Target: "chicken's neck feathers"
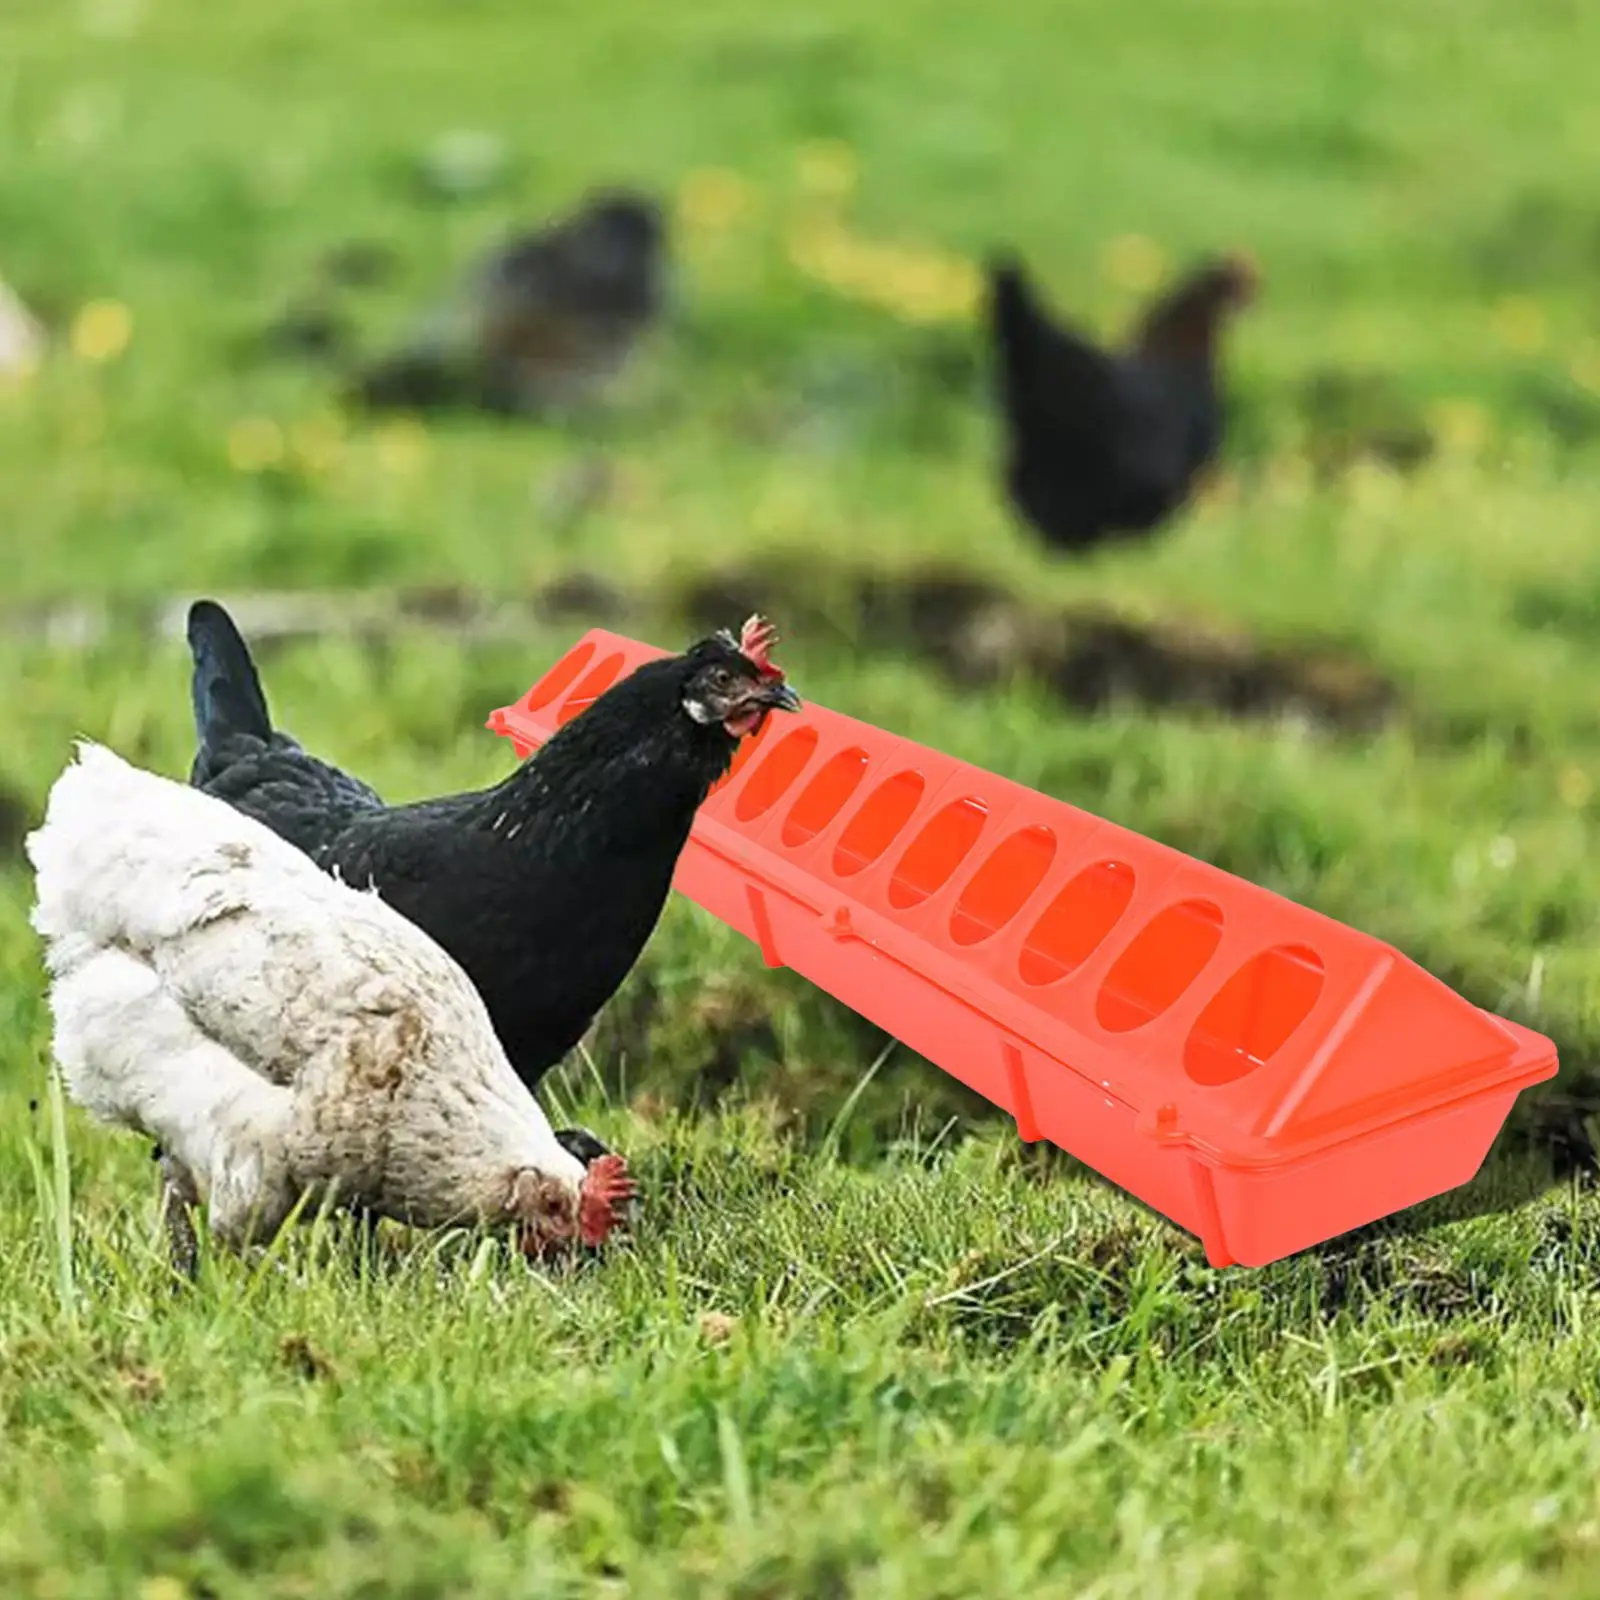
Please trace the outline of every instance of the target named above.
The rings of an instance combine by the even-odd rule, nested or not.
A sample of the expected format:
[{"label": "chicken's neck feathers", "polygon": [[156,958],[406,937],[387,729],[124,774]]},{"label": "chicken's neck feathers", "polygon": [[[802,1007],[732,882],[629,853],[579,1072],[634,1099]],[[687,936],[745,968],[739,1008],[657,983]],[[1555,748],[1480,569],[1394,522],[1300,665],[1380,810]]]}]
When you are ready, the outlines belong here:
[{"label": "chicken's neck feathers", "polygon": [[623,699],[609,705],[604,699],[558,730],[549,741],[498,784],[480,793],[472,809],[474,822],[504,835],[523,828],[537,815],[544,829],[570,836],[591,827],[601,813],[619,825],[665,814],[692,813],[730,763],[737,742],[720,727],[708,728],[692,723],[674,703],[664,710],[641,694],[638,708]]}]

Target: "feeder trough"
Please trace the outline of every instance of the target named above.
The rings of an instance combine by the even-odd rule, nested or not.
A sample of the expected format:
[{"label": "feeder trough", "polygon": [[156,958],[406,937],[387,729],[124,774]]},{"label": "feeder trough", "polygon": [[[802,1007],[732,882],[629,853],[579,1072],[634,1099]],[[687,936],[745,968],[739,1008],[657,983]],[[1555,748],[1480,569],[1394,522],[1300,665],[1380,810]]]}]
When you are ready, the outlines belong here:
[{"label": "feeder trough", "polygon": [[[1024,1141],[1049,1140],[1199,1237],[1213,1266],[1266,1264],[1449,1190],[1474,1177],[1521,1089],[1555,1076],[1557,1052],[1549,1039],[1473,1005],[1388,945],[1224,871],[992,773],[809,702],[799,713],[770,716],[702,806],[674,886],[758,944],[769,966],[789,966],[1011,1114]],[[668,652],[594,629],[489,725],[525,757],[628,672]]]}]

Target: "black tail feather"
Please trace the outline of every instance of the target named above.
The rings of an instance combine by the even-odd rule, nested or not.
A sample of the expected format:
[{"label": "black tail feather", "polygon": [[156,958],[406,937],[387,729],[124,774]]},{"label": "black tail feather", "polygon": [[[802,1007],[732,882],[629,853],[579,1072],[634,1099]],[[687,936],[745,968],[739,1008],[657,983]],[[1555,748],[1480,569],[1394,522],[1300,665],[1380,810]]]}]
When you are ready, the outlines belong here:
[{"label": "black tail feather", "polygon": [[207,757],[227,740],[240,736],[270,739],[272,728],[265,696],[248,648],[228,613],[214,601],[202,599],[190,606],[187,623],[187,636],[193,657],[192,702],[198,748],[196,759],[197,771],[208,764]]},{"label": "black tail feather", "polygon": [[1025,271],[1018,259],[1008,255],[993,257],[988,264],[988,318],[998,364],[1001,393],[1012,406],[1034,386],[1041,347],[1051,342],[1050,333]]},{"label": "black tail feather", "polygon": [[1085,334],[1049,311],[1019,259],[1011,254],[994,254],[988,261],[988,318],[997,361],[1000,396],[1014,428],[1032,431],[1046,423],[1051,431],[1080,434],[1097,449],[1102,443],[1099,433],[1116,379],[1113,360]]},{"label": "black tail feather", "polygon": [[1021,263],[1012,255],[995,255],[986,264],[989,314],[994,332],[1001,339],[1015,338],[1019,325],[1032,323],[1032,299]]}]

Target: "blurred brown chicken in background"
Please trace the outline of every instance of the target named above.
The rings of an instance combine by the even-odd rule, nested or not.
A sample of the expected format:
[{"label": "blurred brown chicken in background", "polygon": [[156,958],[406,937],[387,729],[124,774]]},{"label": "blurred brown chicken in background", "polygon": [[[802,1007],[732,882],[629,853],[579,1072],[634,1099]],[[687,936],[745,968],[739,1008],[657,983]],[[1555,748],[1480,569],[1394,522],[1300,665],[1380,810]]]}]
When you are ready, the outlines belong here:
[{"label": "blurred brown chicken in background", "polygon": [[585,401],[623,370],[641,337],[660,316],[666,299],[667,229],[662,208],[654,198],[621,189],[593,192],[569,215],[541,229],[512,236],[476,261],[446,300],[428,313],[415,333],[396,350],[375,360],[356,380],[355,397],[369,406],[417,409],[459,403],[503,413],[535,414]]}]

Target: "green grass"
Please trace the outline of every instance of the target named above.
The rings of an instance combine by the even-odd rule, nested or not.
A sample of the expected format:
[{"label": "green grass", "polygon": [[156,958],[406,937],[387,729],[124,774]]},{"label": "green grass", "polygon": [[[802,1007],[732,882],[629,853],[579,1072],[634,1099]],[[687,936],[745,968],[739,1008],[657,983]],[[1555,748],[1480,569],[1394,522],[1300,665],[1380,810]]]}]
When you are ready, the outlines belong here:
[{"label": "green grass", "polygon": [[[805,568],[785,655],[801,692],[1082,804],[1393,941],[1477,1002],[1545,1029],[1562,1047],[1562,1096],[1600,1088],[1600,962],[1596,956],[1600,629],[1600,213],[1591,190],[1600,12],[1567,0],[1401,0],[1380,10],[1262,0],[820,6],[290,3],[250,11],[180,0],[0,7],[0,270],[48,317],[61,348],[32,382],[0,395],[0,1593],[43,1596],[708,1595],[1590,1595],[1600,1557],[1595,1397],[1600,1360],[1600,1198],[1553,1178],[1547,1122],[1526,1106],[1471,1189],[1271,1269],[1212,1272],[1195,1243],[1068,1160],[1025,1150],[988,1109],[689,906],[677,902],[592,1044],[551,1091],[629,1152],[652,1200],[639,1237],[596,1269],[534,1275],[478,1240],[389,1238],[362,1264],[326,1229],[285,1239],[266,1264],[216,1259],[187,1293],[163,1269],[146,1151],[55,1106],[27,882],[5,816],[33,813],[79,732],[172,774],[189,756],[184,656],[125,617],[89,646],[33,638],[22,624],[67,600],[181,600],[201,591],[456,588],[512,600],[582,570],[638,596],[630,618],[663,644],[683,637],[682,588],[708,573]],[[920,325],[806,279],[787,244],[810,215],[799,156],[817,140],[843,141],[860,169],[843,217],[861,235],[959,256],[1015,242],[1060,302],[1111,328],[1132,311],[1136,282],[1102,264],[1112,239],[1143,235],[1171,262],[1234,241],[1256,249],[1269,291],[1234,343],[1240,413],[1225,485],[1154,547],[1058,567],[1015,532],[993,492],[981,353],[969,325]],[[399,276],[350,302],[365,339],[378,340],[464,250],[611,177],[680,188],[711,168],[739,175],[748,204],[721,229],[686,212],[682,308],[611,416],[542,429],[457,420],[414,433],[330,417],[326,376],[252,354],[251,338],[344,240],[393,245]],[[1267,649],[1313,641],[1395,684],[1401,708],[1377,733],[1121,704],[1089,717],[1032,681],[961,688],[849,616],[851,573],[954,564],[1044,610],[1099,604],[1146,623],[1237,633]],[[511,758],[482,728],[583,626],[574,619],[475,644],[440,631],[311,640],[267,654],[268,689],[284,723],[397,798],[492,779]],[[1339,430],[1307,385],[1350,376],[1356,424],[1440,428],[1441,447],[1418,472],[1323,470]],[[449,204],[418,187],[418,157],[462,127],[505,141],[500,180]],[[615,468],[615,493],[573,525],[542,509],[560,475],[599,455]],[[96,298],[127,308],[127,349],[97,364],[66,346],[74,313]],[[242,472],[228,448],[236,424],[289,441],[282,466]]]}]

